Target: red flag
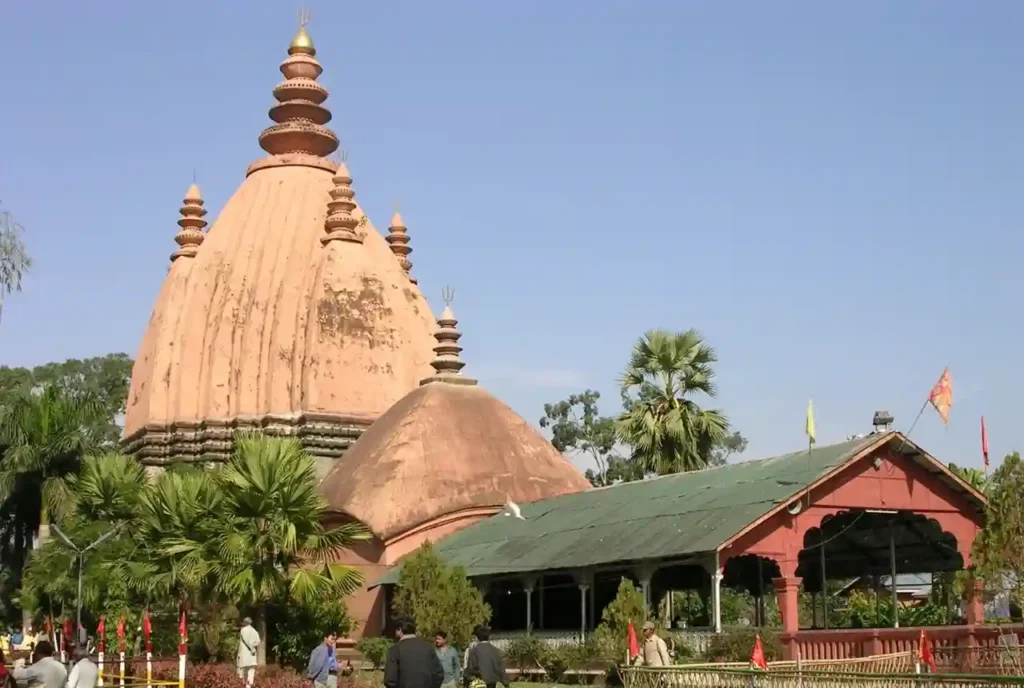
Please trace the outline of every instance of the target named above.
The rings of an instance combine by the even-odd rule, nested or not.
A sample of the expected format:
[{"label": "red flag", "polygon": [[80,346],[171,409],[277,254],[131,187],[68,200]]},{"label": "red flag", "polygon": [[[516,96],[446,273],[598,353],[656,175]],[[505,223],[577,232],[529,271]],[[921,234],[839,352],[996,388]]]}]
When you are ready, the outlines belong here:
[{"label": "red flag", "polygon": [[925,633],[923,628],[920,633],[919,648],[919,662],[928,666],[930,672],[935,673],[937,672],[936,664],[931,643]]},{"label": "red flag", "polygon": [[119,640],[119,652],[124,653],[126,649],[126,644],[125,640],[126,636],[125,625],[125,618],[122,616],[119,620],[116,631],[116,634]]},{"label": "red flag", "polygon": [[97,650],[101,653],[105,652],[105,635],[106,631],[105,626],[105,617],[101,615],[96,631],[97,639]]},{"label": "red flag", "polygon": [[67,644],[71,643],[73,639],[73,630],[72,623],[69,619],[64,622],[63,627],[63,633],[64,639]]},{"label": "red flag", "polygon": [[152,652],[152,647],[151,638],[152,628],[148,612],[148,610],[144,610],[142,620],[142,627],[145,643],[145,648],[147,653]]},{"label": "red flag", "polygon": [[768,670],[768,665],[765,656],[763,645],[760,636],[756,635],[750,662],[753,668],[764,670]]},{"label": "red flag", "polygon": [[989,449],[984,416],[981,416],[981,440],[984,465],[986,472],[989,467]]},{"label": "red flag", "polygon": [[947,366],[944,370],[938,381],[929,393],[928,400],[936,410],[945,425],[948,426],[949,412],[953,404],[953,386],[951,375]]},{"label": "red flag", "polygon": [[52,637],[52,627],[50,617],[47,616],[45,619],[44,628],[45,632],[48,637]]},{"label": "red flag", "polygon": [[637,637],[634,625],[631,621],[628,625],[627,638],[628,636],[628,646],[629,660],[632,661],[640,654],[640,651]]},{"label": "red flag", "polygon": [[188,634],[186,618],[186,614],[183,610],[180,617],[179,630],[180,641],[179,646],[179,655],[185,655],[187,651]]}]

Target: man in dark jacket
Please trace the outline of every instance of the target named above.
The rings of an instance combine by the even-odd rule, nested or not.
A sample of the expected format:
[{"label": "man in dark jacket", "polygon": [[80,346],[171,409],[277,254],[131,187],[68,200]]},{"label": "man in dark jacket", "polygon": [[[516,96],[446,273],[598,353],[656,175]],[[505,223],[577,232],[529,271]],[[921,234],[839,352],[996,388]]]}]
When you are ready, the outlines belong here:
[{"label": "man in dark jacket", "polygon": [[490,643],[490,629],[481,625],[474,628],[473,635],[477,642],[469,651],[467,665],[463,673],[463,680],[467,688],[473,679],[478,678],[484,682],[488,688],[494,688],[499,683],[503,684],[506,688],[510,685],[501,653],[498,649]]},{"label": "man in dark jacket", "polygon": [[397,643],[389,649],[385,665],[384,684],[385,688],[440,688],[443,682],[444,672],[433,645],[425,640],[416,637],[416,626],[412,620],[400,620],[396,632]]}]

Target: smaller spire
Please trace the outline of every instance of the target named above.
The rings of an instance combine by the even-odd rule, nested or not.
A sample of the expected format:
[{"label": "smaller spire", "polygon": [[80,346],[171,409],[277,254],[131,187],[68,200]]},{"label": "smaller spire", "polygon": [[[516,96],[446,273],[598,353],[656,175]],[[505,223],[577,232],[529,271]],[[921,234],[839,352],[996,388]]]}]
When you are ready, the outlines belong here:
[{"label": "smaller spire", "polygon": [[457,328],[458,323],[450,307],[451,302],[454,297],[454,290],[447,286],[442,292],[442,296],[445,303],[445,309],[437,321],[439,327],[434,336],[438,344],[432,349],[437,355],[431,364],[435,371],[434,375],[425,379],[421,380],[420,384],[443,383],[472,386],[477,384],[477,380],[462,376],[461,371],[465,364],[460,357],[462,349],[458,342],[462,335]]},{"label": "smaller spire", "polygon": [[415,285],[419,282],[410,274],[412,264],[408,257],[412,250],[409,244],[409,237],[407,233],[407,229],[401,216],[398,204],[396,202],[394,211],[389,228],[389,233],[386,240],[391,250],[396,256],[408,279]]},{"label": "smaller spire", "polygon": [[334,186],[329,192],[331,199],[328,203],[328,214],[325,220],[325,227],[326,235],[321,238],[321,243],[325,245],[332,241],[338,240],[359,243],[363,242],[362,236],[355,230],[360,221],[351,213],[356,207],[354,200],[354,191],[351,186],[352,179],[349,173],[346,162],[347,154],[343,151],[339,156],[340,162],[333,178]]},{"label": "smaller spire", "polygon": [[186,193],[182,206],[179,210],[181,217],[177,222],[181,229],[175,237],[175,241],[180,248],[171,255],[171,261],[184,257],[194,257],[205,238],[203,230],[208,224],[203,218],[207,213],[198,185],[193,181]]}]

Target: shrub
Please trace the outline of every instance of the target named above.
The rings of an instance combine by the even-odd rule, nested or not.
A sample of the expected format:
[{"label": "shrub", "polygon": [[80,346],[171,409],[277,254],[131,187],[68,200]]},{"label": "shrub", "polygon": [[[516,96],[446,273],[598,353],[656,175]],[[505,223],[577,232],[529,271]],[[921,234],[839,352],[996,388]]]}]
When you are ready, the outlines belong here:
[{"label": "shrub", "polygon": [[552,649],[536,636],[532,635],[527,635],[512,639],[503,651],[506,663],[510,667],[520,669],[544,668]]},{"label": "shrub", "polygon": [[628,646],[628,625],[632,623],[639,638],[641,627],[646,618],[643,594],[629,579],[623,578],[620,583],[616,597],[602,612],[602,622],[598,627],[596,633],[598,642],[604,654],[612,661],[622,661],[625,657]]},{"label": "shrub", "polygon": [[343,601],[333,598],[325,598],[310,604],[303,604],[295,600],[273,606],[269,611],[270,635],[274,642],[272,649],[279,663],[303,672],[307,665],[310,651],[323,641],[324,633],[331,629],[345,636],[353,629],[354,624]]},{"label": "shrub", "polygon": [[716,634],[712,637],[705,655],[705,660],[713,662],[748,662],[751,657],[756,637],[760,634],[767,662],[782,658],[782,647],[776,634],[770,631],[750,629],[728,631]]},{"label": "shrub", "polygon": [[414,554],[405,560],[400,575],[394,600],[394,608],[396,615],[413,619],[422,634],[432,633],[437,629],[444,629],[452,646],[463,648],[470,642],[473,627],[487,622],[492,614],[489,606],[484,603],[482,595],[470,582],[461,568],[446,566],[429,543],[425,543]]},{"label": "shrub", "polygon": [[389,639],[382,637],[362,637],[356,644],[356,649],[363,656],[365,660],[370,662],[375,669],[383,669],[388,651],[393,643]]}]

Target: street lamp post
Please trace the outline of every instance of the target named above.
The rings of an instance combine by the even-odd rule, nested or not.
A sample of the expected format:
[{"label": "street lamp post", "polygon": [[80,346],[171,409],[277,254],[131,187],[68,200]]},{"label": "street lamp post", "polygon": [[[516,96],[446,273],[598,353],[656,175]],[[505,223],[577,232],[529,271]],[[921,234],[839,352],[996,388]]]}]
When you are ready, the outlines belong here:
[{"label": "street lamp post", "polygon": [[78,573],[76,602],[78,633],[78,642],[83,645],[86,641],[86,634],[82,624],[82,592],[84,557],[87,552],[94,548],[113,535],[117,531],[116,527],[107,532],[84,548],[80,548],[71,541],[56,524],[50,523],[49,528],[56,533],[65,544],[76,553],[78,560]]}]

